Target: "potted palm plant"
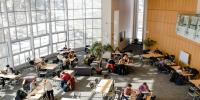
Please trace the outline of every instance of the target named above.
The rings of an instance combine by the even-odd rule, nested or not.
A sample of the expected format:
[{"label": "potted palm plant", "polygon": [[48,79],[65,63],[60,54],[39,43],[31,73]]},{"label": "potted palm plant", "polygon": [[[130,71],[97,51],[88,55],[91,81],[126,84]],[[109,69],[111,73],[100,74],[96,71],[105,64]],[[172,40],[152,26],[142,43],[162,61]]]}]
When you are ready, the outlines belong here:
[{"label": "potted palm plant", "polygon": [[113,49],[112,46],[109,44],[104,45],[100,42],[96,42],[93,44],[92,45],[90,49],[90,53],[95,55],[99,61],[101,59],[102,55],[105,51],[111,51],[112,53]]},{"label": "potted palm plant", "polygon": [[152,46],[156,44],[156,41],[149,38],[148,38],[144,40],[143,43],[144,44],[146,48],[150,48]]}]

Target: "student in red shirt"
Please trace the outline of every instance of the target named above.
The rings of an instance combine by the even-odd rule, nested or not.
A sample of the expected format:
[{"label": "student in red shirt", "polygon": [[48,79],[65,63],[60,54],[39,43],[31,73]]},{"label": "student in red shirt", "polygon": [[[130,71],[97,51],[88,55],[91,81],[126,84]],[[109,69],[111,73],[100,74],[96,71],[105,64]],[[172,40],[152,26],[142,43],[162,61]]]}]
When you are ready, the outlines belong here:
[{"label": "student in red shirt", "polygon": [[64,72],[60,75],[61,81],[61,88],[63,88],[65,84],[69,83],[70,79],[71,79],[71,75],[65,72]]}]

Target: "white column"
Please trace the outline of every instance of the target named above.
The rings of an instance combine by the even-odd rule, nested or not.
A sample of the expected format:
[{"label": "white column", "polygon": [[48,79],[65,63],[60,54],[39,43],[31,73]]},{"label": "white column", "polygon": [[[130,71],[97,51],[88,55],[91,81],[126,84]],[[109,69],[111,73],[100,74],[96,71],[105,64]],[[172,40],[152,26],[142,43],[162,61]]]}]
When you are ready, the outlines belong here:
[{"label": "white column", "polygon": [[197,9],[196,13],[199,14],[200,14],[200,0],[198,0],[197,5]]},{"label": "white column", "polygon": [[112,4],[112,0],[102,0],[102,43],[105,44],[111,44],[111,12]]},{"label": "white column", "polygon": [[[14,66],[14,61],[13,57],[12,48],[11,38],[10,34],[10,28],[8,28],[9,31],[6,32],[8,32],[7,35],[8,33],[7,37],[8,35],[8,40],[5,41],[8,41],[8,47],[9,59],[10,61],[9,62],[11,66]],[[8,27],[10,26],[8,21],[9,21],[8,17],[8,13],[6,5],[6,0],[3,0],[3,6],[4,4],[3,9],[5,9],[5,12],[3,13],[5,16],[7,21],[4,21],[7,23]]]}]

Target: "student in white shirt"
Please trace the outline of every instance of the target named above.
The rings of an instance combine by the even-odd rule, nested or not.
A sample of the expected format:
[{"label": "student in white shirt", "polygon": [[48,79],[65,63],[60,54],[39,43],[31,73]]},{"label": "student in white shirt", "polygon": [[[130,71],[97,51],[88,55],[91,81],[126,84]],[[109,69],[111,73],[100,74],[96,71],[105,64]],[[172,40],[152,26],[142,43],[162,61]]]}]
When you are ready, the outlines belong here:
[{"label": "student in white shirt", "polygon": [[6,70],[5,70],[7,74],[9,73],[10,74],[14,73],[13,72],[12,68],[8,65],[6,65]]},{"label": "student in white shirt", "polygon": [[44,80],[44,86],[47,94],[48,100],[54,100],[53,87],[49,80],[45,79],[47,80]]},{"label": "student in white shirt", "polygon": [[37,85],[36,80],[32,80],[32,82],[30,84],[30,92],[34,90],[35,89]]}]

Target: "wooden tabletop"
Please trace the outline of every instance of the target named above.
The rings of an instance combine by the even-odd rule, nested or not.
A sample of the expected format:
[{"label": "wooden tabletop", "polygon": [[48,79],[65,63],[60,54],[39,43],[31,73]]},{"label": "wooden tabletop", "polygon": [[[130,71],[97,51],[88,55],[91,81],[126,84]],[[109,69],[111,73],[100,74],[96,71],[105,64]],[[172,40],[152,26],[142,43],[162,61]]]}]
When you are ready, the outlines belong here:
[{"label": "wooden tabletop", "polygon": [[56,68],[58,65],[59,64],[47,64],[42,67],[40,68],[43,69],[52,70]]},{"label": "wooden tabletop", "polygon": [[190,73],[181,69],[181,66],[169,66],[173,69],[178,73],[184,76],[191,76],[194,75]]},{"label": "wooden tabletop", "polygon": [[176,71],[176,70],[180,70],[181,66],[169,66]]},{"label": "wooden tabletop", "polygon": [[193,80],[189,80],[189,82],[190,82],[198,88],[199,88],[200,84],[200,79],[197,79]]},{"label": "wooden tabletop", "polygon": [[157,53],[153,53],[151,52],[147,54],[143,54],[142,57],[146,58],[155,57],[156,58],[163,57],[163,55]]},{"label": "wooden tabletop", "polygon": [[36,64],[41,62],[44,61],[40,58],[38,58],[34,60],[34,64],[35,62]]},{"label": "wooden tabletop", "polygon": [[[130,96],[130,100],[136,100],[138,93],[132,92]],[[151,91],[149,95],[145,95],[143,100],[151,100],[152,95],[153,93]]]},{"label": "wooden tabletop", "polygon": [[34,90],[29,93],[28,94],[26,98],[26,99],[31,100],[37,100],[41,98],[45,92],[43,82],[39,83],[39,84]]},{"label": "wooden tabletop", "polygon": [[17,79],[17,78],[21,77],[21,74],[17,75],[13,74],[0,74],[0,77],[5,78],[13,79]]},{"label": "wooden tabletop", "polygon": [[109,92],[111,87],[112,87],[113,81],[112,79],[102,79],[97,86],[95,92],[104,93],[108,93]]},{"label": "wooden tabletop", "polygon": [[80,100],[82,99],[78,99],[70,98],[61,98],[61,100]]},{"label": "wooden tabletop", "polygon": [[127,63],[129,64],[125,64],[125,66],[129,66],[134,67],[135,66],[134,63]]}]

